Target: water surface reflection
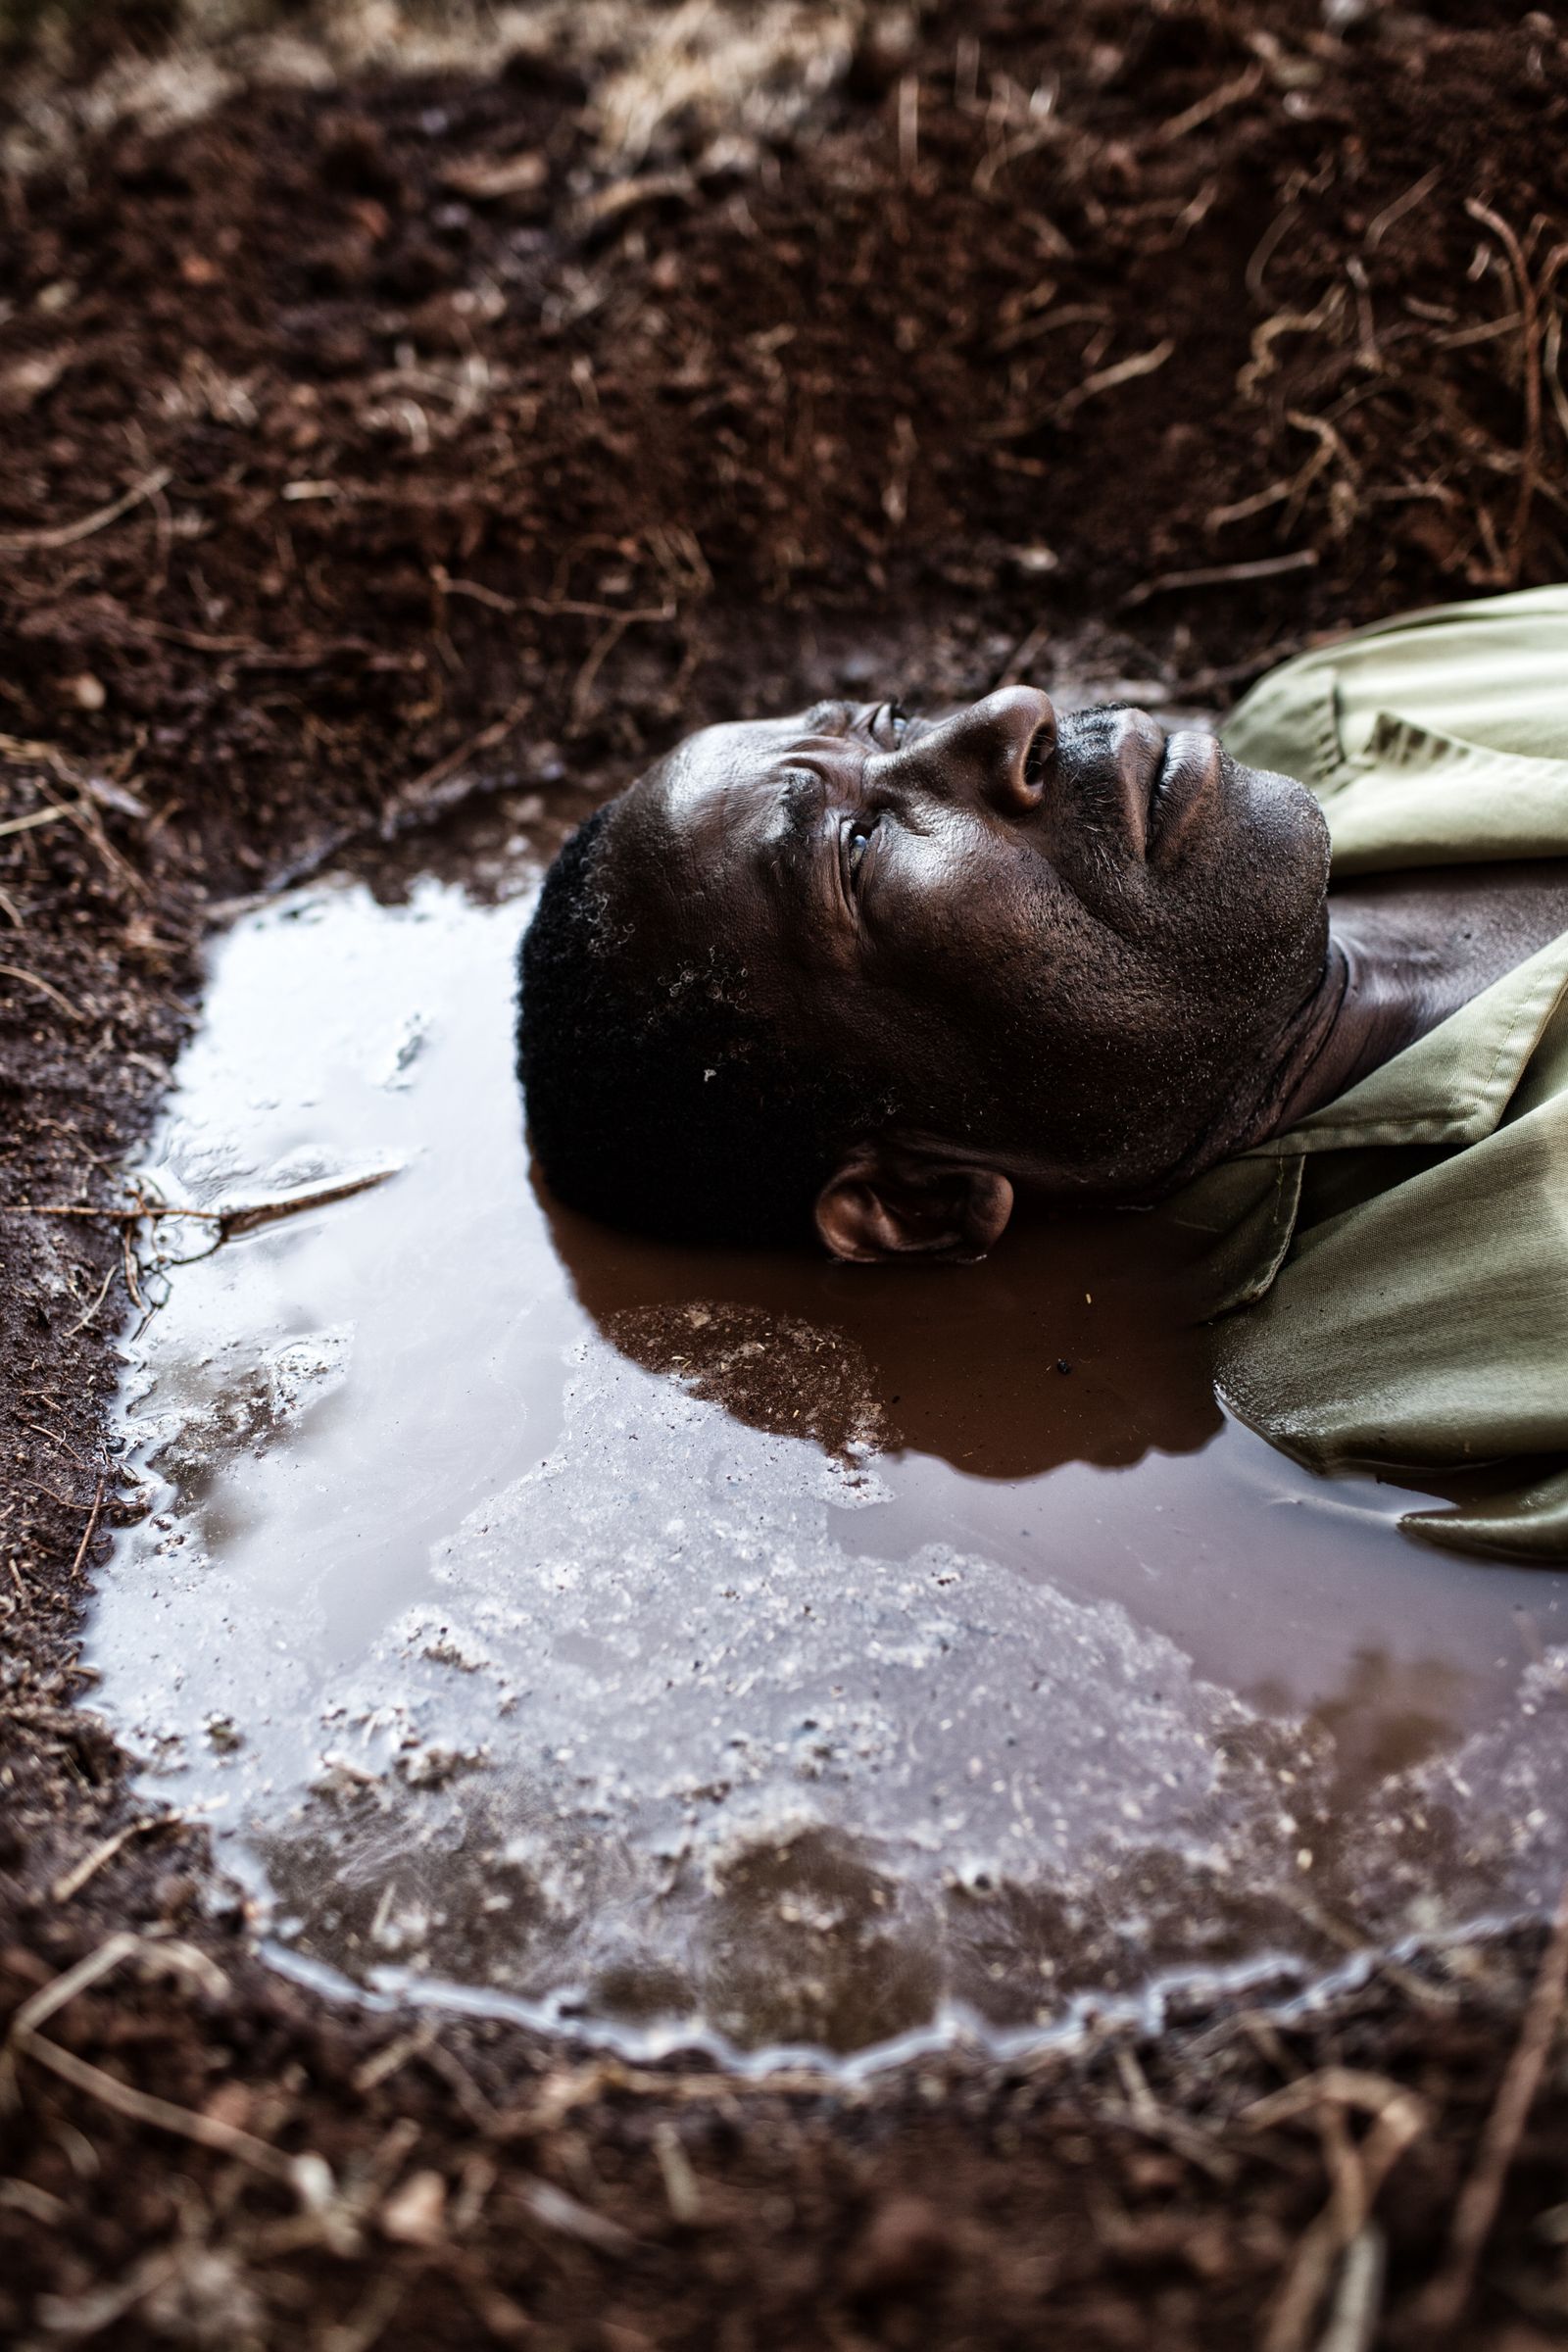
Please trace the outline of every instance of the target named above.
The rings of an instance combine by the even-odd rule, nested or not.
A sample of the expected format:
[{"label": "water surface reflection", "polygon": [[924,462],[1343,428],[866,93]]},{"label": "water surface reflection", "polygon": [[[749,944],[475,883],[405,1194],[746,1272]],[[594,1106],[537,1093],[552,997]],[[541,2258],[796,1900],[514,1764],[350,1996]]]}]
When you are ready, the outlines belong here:
[{"label": "water surface reflection", "polygon": [[275,1198],[369,1169],[400,1168],[380,1189],[254,1231],[177,1275],[126,1376],[125,1431],[152,1508],[122,1540],[93,1629],[106,1705],[174,1800],[205,1809],[283,1947],[367,1984],[461,1984],[630,2035],[861,2049],[956,2012],[1008,2032],[1053,2023],[1078,1998],[1141,1995],[1162,1976],[1310,1975],[1362,1943],[1548,1900],[1568,1861],[1555,1794],[1565,1671],[1562,1578],[1426,1552],[1394,1529],[1411,1494],[1368,1479],[1319,1483],[1220,1414],[1177,1235],[1155,1216],[1020,1231],[983,1268],[884,1272],[795,1258],[673,1252],[586,1226],[532,1193],[510,1068],[510,957],[524,910],[427,880],[390,906],[355,885],[327,886],[245,916],[215,953],[206,1025],[187,1053],[153,1172],[171,1197],[200,1207]]}]

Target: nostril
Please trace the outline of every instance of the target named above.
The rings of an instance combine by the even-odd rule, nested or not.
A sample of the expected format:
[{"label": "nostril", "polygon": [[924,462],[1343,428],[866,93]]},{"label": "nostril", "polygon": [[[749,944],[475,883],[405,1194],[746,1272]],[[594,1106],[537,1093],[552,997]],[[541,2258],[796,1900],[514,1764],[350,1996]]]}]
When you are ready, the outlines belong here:
[{"label": "nostril", "polygon": [[1043,790],[1048,764],[1055,754],[1056,732],[1054,719],[1048,719],[1035,729],[1025,752],[1022,772],[1026,783],[1036,791]]}]

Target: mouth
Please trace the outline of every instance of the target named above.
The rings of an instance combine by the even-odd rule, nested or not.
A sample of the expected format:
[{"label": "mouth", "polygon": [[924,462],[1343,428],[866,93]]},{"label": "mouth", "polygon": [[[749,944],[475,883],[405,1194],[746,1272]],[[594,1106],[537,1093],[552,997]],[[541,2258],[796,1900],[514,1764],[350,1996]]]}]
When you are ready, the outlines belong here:
[{"label": "mouth", "polygon": [[1134,844],[1147,863],[1171,856],[1205,805],[1221,771],[1218,740],[1201,730],[1185,728],[1167,732],[1146,712],[1129,710],[1121,719],[1113,754]]}]

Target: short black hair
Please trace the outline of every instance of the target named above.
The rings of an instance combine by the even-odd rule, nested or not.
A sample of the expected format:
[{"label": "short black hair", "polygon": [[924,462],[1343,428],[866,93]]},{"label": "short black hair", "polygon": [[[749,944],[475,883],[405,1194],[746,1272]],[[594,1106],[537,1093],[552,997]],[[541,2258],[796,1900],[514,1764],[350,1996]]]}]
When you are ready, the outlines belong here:
[{"label": "short black hair", "polygon": [[786,1046],[777,1030],[744,1004],[744,978],[712,949],[667,957],[662,970],[622,916],[606,868],[614,802],[580,825],[553,861],[519,952],[517,1060],[534,1154],[551,1192],[564,1204],[615,1224],[675,1240],[777,1245],[809,1239],[814,1200],[847,1140],[886,1121],[893,1109],[861,1076]]}]

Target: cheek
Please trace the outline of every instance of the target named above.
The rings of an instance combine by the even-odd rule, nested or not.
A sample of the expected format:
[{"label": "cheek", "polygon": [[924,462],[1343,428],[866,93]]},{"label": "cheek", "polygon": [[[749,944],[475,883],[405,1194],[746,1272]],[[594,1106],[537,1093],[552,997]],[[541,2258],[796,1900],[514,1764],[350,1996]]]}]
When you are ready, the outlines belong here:
[{"label": "cheek", "polygon": [[932,997],[967,998],[977,987],[1025,985],[1051,959],[1065,917],[1062,887],[1046,861],[1018,851],[981,824],[957,816],[945,830],[902,839],[886,867],[876,904],[876,962]]}]

